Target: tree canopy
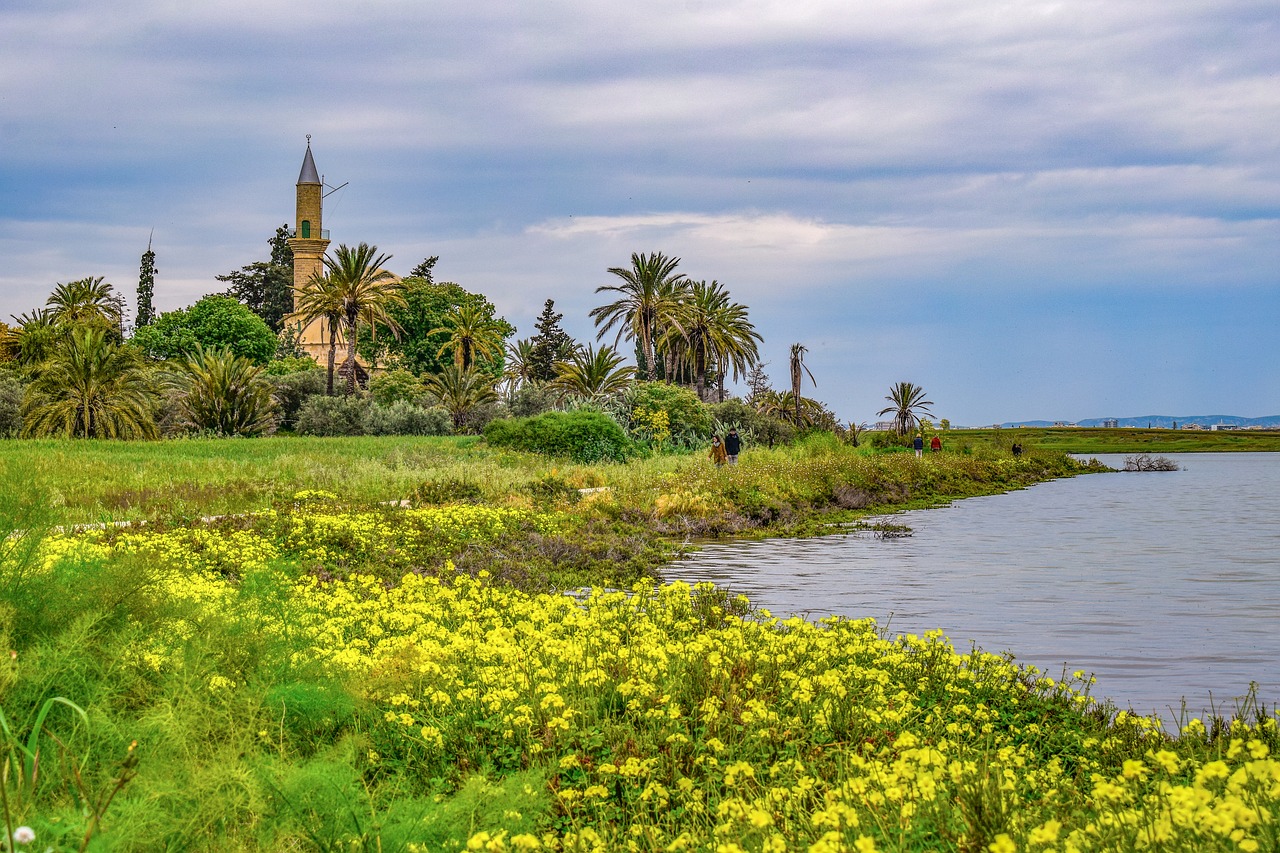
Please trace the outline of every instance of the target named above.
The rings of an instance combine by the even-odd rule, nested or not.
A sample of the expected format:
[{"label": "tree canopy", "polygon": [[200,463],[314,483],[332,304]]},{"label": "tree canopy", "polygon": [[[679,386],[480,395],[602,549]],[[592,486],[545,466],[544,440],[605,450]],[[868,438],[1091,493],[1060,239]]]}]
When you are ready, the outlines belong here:
[{"label": "tree canopy", "polygon": [[285,317],[293,311],[293,254],[288,245],[288,225],[281,225],[267,242],[270,247],[269,260],[252,263],[226,274],[216,276],[217,280],[231,284],[226,294],[243,303],[251,311],[261,317],[273,333],[278,333],[283,326]]},{"label": "tree canopy", "polygon": [[[515,333],[515,328],[504,319],[496,316],[496,309],[483,295],[471,293],[454,282],[437,283],[414,277],[402,279],[404,305],[389,307],[388,314],[401,329],[397,339],[387,326],[379,324],[375,335],[365,328],[360,331],[358,353],[368,362],[382,361],[389,367],[400,367],[418,374],[440,374],[446,366],[452,366],[454,362],[450,349],[440,352],[452,338],[446,317],[462,306],[471,306],[485,318],[493,321],[503,341]],[[498,354],[491,357],[476,359],[476,369],[495,378],[502,376],[503,358]]]},{"label": "tree canopy", "polygon": [[265,364],[273,357],[276,347],[276,336],[262,319],[232,297],[219,294],[212,294],[204,297],[191,307],[161,314],[153,323],[136,331],[132,341],[150,357],[156,359],[174,359],[194,355],[198,345],[210,350],[228,346],[232,352],[257,364]]}]

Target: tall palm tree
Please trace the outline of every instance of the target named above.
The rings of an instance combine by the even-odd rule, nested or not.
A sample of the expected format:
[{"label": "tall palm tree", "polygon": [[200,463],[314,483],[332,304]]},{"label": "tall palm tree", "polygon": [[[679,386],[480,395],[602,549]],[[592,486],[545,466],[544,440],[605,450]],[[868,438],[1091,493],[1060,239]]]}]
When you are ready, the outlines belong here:
[{"label": "tall palm tree", "polygon": [[684,273],[674,273],[680,258],[669,258],[660,252],[649,255],[632,253],[630,268],[609,268],[608,272],[622,279],[622,284],[599,286],[595,292],[609,291],[620,295],[616,301],[593,309],[590,314],[599,328],[597,339],[601,338],[617,324],[619,328],[614,347],[624,335],[637,341],[644,355],[647,379],[656,380],[655,359],[655,343],[659,329],[666,325],[680,326],[676,315],[680,299],[685,292],[687,279]]},{"label": "tall palm tree", "polygon": [[100,276],[73,281],[66,284],[58,283],[46,302],[54,324],[68,325],[97,320],[114,330],[118,339],[123,321],[123,298],[114,292],[114,287]]},{"label": "tall palm tree", "polygon": [[157,434],[151,408],[151,392],[141,352],[130,345],[119,345],[107,340],[106,329],[92,325],[75,327],[46,362],[36,379],[28,386],[22,407],[25,434],[29,436],[57,436],[91,438],[154,438]]},{"label": "tall palm tree", "polygon": [[812,383],[816,386],[816,381],[812,373],[804,363],[804,355],[809,351],[800,343],[791,344],[789,361],[790,367],[790,375],[793,401],[795,406],[795,423],[799,426],[801,419],[801,386],[803,374],[807,373]]},{"label": "tall palm tree", "polygon": [[463,427],[467,413],[476,407],[497,400],[497,395],[491,378],[472,369],[461,371],[454,364],[444,367],[441,373],[429,375],[424,380],[425,386],[451,414],[454,430],[458,431]]},{"label": "tall palm tree", "polygon": [[224,436],[255,436],[273,428],[276,404],[273,398],[273,386],[265,377],[263,368],[225,347],[207,350],[197,343],[196,351],[185,358],[179,365],[179,373],[171,382],[184,393],[179,405],[186,424],[197,429],[211,431]]},{"label": "tall palm tree", "polygon": [[469,370],[479,358],[489,358],[502,353],[502,341],[503,327],[483,309],[474,304],[463,304],[450,310],[444,317],[445,325],[431,330],[428,335],[440,332],[448,333],[451,337],[438,349],[437,358],[452,349],[454,365],[461,371]]},{"label": "tall palm tree", "polygon": [[621,366],[624,358],[613,347],[605,345],[598,352],[589,344],[584,348],[579,348],[567,360],[556,362],[555,367],[557,375],[546,387],[559,391],[562,395],[572,394],[589,398],[608,395],[623,390],[634,377],[634,368]]},{"label": "tall palm tree", "polygon": [[730,301],[729,294],[719,282],[714,280],[708,284],[704,281],[693,282],[678,310],[681,332],[671,327],[664,339],[670,342],[667,347],[669,351],[679,353],[678,358],[693,369],[696,391],[700,399],[706,400],[706,373],[713,364],[719,367],[719,382],[722,390],[724,375],[731,368],[735,379],[744,374],[758,358],[758,344],[762,339],[748,319],[746,306]]},{"label": "tall palm tree", "polygon": [[358,325],[362,322],[374,329],[379,323],[398,335],[399,326],[389,312],[392,307],[404,307],[403,287],[398,279],[383,267],[391,255],[377,255],[377,248],[361,242],[355,249],[340,244],[333,257],[324,258],[326,274],[341,295],[343,320],[348,349],[345,367],[347,371],[347,395],[354,393],[356,385],[356,354]]},{"label": "tall palm tree", "polygon": [[327,368],[326,395],[333,396],[337,347],[344,316],[343,296],[335,281],[328,276],[318,273],[312,275],[297,296],[294,315],[304,329],[315,321],[323,318],[329,339]]},{"label": "tall palm tree", "polygon": [[934,415],[927,407],[933,405],[932,401],[924,400],[924,389],[909,382],[899,382],[891,388],[890,394],[884,398],[893,404],[876,413],[881,416],[892,413],[894,417],[895,432],[899,435],[906,435],[918,421],[920,415]]}]

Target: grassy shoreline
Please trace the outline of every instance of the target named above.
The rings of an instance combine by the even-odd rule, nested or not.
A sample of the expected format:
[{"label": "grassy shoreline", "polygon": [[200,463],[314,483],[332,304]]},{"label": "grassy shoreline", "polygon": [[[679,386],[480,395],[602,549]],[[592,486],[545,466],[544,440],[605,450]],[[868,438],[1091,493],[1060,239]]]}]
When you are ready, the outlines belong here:
[{"label": "grassy shoreline", "polygon": [[[715,469],[701,456],[658,457],[621,466],[575,466],[487,449],[471,440],[283,440],[149,445],[45,444],[0,454],[6,477],[19,469],[31,489],[1,498],[0,603],[0,637],[12,653],[0,670],[0,706],[10,771],[2,778],[5,827],[32,826],[41,849],[142,850],[674,850],[756,851],[1261,850],[1280,845],[1280,737],[1275,716],[1253,707],[1243,720],[1188,721],[1177,734],[1092,699],[1084,673],[1058,680],[979,651],[959,653],[941,636],[888,638],[869,620],[779,621],[714,588],[652,582],[675,536],[821,532],[823,523],[1009,489],[1088,470],[1060,453],[1030,449],[1018,459],[990,444],[926,457],[856,450],[824,438],[773,451],[753,449],[736,469]],[[123,513],[150,525],[45,536],[49,524]],[[576,600],[554,591],[584,584],[630,589]],[[214,506],[240,514],[212,524],[188,524]],[[132,489],[140,499],[120,508],[112,502]]]}]

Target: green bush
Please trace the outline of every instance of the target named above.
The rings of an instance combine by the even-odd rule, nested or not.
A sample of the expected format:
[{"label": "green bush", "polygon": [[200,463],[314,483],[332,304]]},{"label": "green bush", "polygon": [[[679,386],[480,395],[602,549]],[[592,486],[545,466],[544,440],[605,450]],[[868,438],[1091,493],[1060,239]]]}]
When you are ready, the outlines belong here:
[{"label": "green bush", "polygon": [[358,436],[364,434],[363,420],[366,412],[371,404],[367,398],[358,396],[345,397],[311,396],[303,403],[297,417],[295,429],[299,434],[321,436]]},{"label": "green bush", "polygon": [[452,422],[449,413],[441,407],[434,407],[427,409],[403,400],[398,400],[388,405],[374,403],[364,413],[362,422],[364,433],[368,435],[419,435],[428,436],[449,435],[452,431]]},{"label": "green bush", "polygon": [[530,417],[544,413],[553,409],[556,401],[556,392],[547,389],[543,386],[527,383],[513,393],[509,402],[509,409],[511,414],[516,417]]},{"label": "green bush", "polygon": [[628,413],[628,427],[635,435],[636,429],[643,429],[652,423],[651,416],[658,412],[666,412],[669,436],[666,440],[673,446],[687,448],[700,446],[709,435],[712,427],[712,415],[710,407],[700,401],[692,389],[660,382],[638,382],[627,391],[626,398]]},{"label": "green bush", "polygon": [[313,368],[304,372],[294,372],[283,375],[271,375],[270,379],[274,388],[273,394],[278,407],[279,429],[292,430],[296,429],[298,416],[305,401],[314,396],[323,395],[326,385],[326,370]]},{"label": "green bush", "polygon": [[372,377],[369,382],[369,390],[374,402],[382,406],[389,406],[396,402],[401,401],[413,404],[421,404],[423,399],[427,395],[426,390],[420,377],[408,370],[396,368]]},{"label": "green bush", "polygon": [[632,453],[632,444],[619,425],[603,413],[587,411],[571,412],[550,412],[530,418],[517,418],[494,420],[485,428],[484,436],[491,445],[510,448],[570,459],[577,462],[590,463],[606,460],[625,461]]}]

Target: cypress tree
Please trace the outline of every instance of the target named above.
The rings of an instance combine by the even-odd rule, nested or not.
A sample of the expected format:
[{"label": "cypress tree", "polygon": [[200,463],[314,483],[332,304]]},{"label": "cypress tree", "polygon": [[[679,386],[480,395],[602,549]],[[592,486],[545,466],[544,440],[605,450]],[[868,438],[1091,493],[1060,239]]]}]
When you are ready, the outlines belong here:
[{"label": "cypress tree", "polygon": [[155,254],[152,248],[152,240],[149,236],[147,251],[142,255],[137,295],[136,327],[140,328],[149,325],[154,320],[153,298],[154,294],[155,276],[158,271],[155,266]]}]

